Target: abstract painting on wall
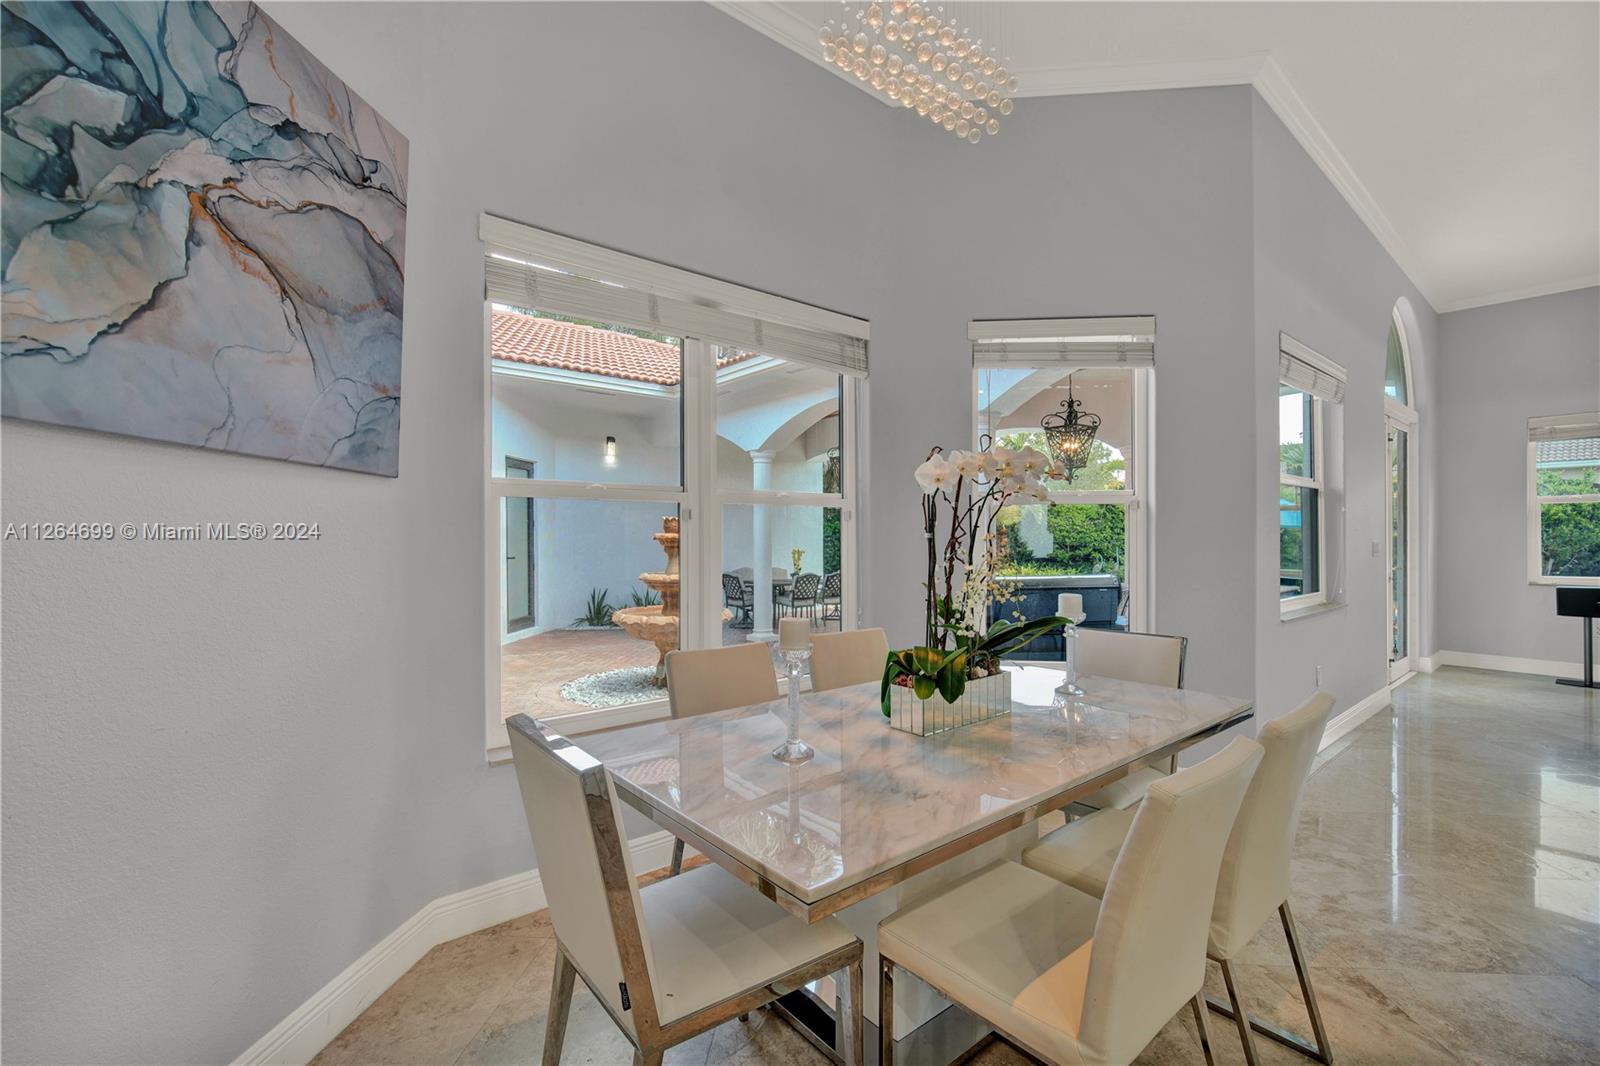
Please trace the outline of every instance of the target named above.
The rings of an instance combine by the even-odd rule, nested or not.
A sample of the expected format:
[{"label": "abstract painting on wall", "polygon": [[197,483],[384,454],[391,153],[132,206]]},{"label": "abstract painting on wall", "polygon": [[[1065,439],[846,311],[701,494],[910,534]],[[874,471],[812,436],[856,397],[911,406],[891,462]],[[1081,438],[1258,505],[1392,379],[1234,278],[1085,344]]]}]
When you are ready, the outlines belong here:
[{"label": "abstract painting on wall", "polygon": [[0,353],[0,412],[7,416],[390,476],[398,475],[407,140],[253,3],[33,3],[3,2],[3,160],[3,347]]}]

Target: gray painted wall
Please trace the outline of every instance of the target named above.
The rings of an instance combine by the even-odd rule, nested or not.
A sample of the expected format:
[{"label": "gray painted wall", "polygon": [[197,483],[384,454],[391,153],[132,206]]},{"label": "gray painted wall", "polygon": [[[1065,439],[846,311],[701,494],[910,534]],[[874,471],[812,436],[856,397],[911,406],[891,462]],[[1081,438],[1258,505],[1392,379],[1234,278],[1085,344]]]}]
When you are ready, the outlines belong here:
[{"label": "gray painted wall", "polygon": [[1553,588],[1527,582],[1526,421],[1529,417],[1600,409],[1600,289],[1592,288],[1441,315],[1439,328],[1445,358],[1440,387],[1440,528],[1451,531],[1439,544],[1439,650],[1575,662],[1581,659],[1581,629],[1576,621],[1555,617]]},{"label": "gray painted wall", "polygon": [[[1250,419],[1225,416],[1250,389],[1250,89],[1234,88],[1030,99],[1019,105],[1002,136],[971,149],[950,134],[896,114],[897,153],[907,176],[892,210],[910,223],[898,234],[892,274],[897,282],[887,314],[873,321],[868,618],[889,627],[891,641],[913,641],[919,632],[919,555],[904,548],[920,539],[917,491],[911,473],[933,443],[969,448],[973,430],[973,385],[966,329],[969,319],[1153,313],[1157,319],[1155,540],[1156,630],[1191,635],[1189,682],[1196,687],[1247,695],[1254,681],[1250,590],[1253,484],[1235,472],[1249,467],[1256,430]],[[949,213],[959,225],[917,224]]]},{"label": "gray painted wall", "polygon": [[9,1062],[227,1062],[431,899],[530,868],[533,856],[510,768],[485,766],[483,718],[482,297],[478,212],[490,211],[871,318],[884,314],[884,276],[860,249],[877,247],[882,213],[853,207],[852,189],[886,187],[883,142],[899,117],[712,9],[698,5],[271,5],[271,13],[411,139],[401,477],[387,480],[6,421],[1,429],[6,520],[307,520],[321,523],[321,541],[295,545],[9,544],[4,545],[4,1059]]},{"label": "gray painted wall", "polygon": [[[1429,487],[1437,377],[1438,326],[1432,309],[1259,95],[1252,94],[1252,159],[1254,254],[1253,410],[1257,426],[1253,492],[1257,714],[1263,720],[1286,713],[1314,689],[1317,665],[1323,666],[1322,686],[1338,698],[1336,714],[1387,684],[1386,495],[1388,490],[1383,391],[1387,334],[1396,300],[1407,299],[1418,326],[1411,340],[1414,404],[1421,418],[1421,551],[1423,604],[1429,603],[1433,493]],[[1343,560],[1328,559],[1328,571],[1344,574],[1345,606],[1316,615],[1281,622],[1278,601],[1278,355],[1280,330],[1347,367],[1347,398],[1342,408],[1344,492]],[[1432,649],[1432,618],[1424,608],[1420,631],[1421,648]]]},{"label": "gray painted wall", "polygon": [[[1303,692],[1300,663],[1278,677],[1270,656],[1308,657],[1314,640],[1335,654],[1341,697],[1366,695],[1370,603],[1286,643],[1262,631],[1265,474],[1263,332],[1288,319],[1377,388],[1361,353],[1380,359],[1388,304],[1410,288],[1245,87],[1024,101],[1003,136],[976,149],[885,108],[707,7],[684,5],[272,5],[272,13],[412,139],[402,473],[395,482],[8,422],[3,428],[6,519],[317,520],[324,540],[295,546],[6,545],[4,1046],[6,1060],[215,1062],[230,1059],[430,899],[528,868],[532,857],[509,769],[484,767],[479,212],[484,210],[873,320],[863,572],[866,617],[905,641],[917,635],[916,494],[909,474],[933,442],[962,447],[970,439],[972,390],[965,324],[972,318],[1155,313],[1158,323],[1155,628],[1191,634],[1191,684],[1241,695],[1270,690],[1269,715]],[[1326,241],[1320,267],[1262,235],[1278,225]]]}]

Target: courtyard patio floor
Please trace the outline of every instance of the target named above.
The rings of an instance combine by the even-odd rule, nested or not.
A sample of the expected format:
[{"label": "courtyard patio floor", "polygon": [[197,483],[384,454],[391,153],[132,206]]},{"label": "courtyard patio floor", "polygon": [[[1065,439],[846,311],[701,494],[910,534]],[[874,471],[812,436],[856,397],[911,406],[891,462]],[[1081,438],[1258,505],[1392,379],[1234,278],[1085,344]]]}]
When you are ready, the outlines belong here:
[{"label": "courtyard patio floor", "polygon": [[[502,713],[506,717],[523,712],[535,717],[553,717],[596,708],[563,697],[562,687],[578,678],[617,669],[653,667],[658,656],[654,646],[628,636],[619,629],[564,629],[545,632],[502,645],[501,667]],[[723,626],[721,643],[725,646],[746,642],[750,630]],[[813,623],[817,629],[838,630],[839,622]],[[658,690],[661,698],[667,697],[665,688]]]}]

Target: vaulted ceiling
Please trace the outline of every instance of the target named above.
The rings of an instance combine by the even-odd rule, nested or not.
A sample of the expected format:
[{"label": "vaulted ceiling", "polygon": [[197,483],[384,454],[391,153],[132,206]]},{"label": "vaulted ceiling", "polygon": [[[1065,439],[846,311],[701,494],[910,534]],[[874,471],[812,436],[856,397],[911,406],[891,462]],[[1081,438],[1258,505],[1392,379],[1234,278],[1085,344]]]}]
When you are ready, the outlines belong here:
[{"label": "vaulted ceiling", "polygon": [[[951,3],[947,7],[1009,52],[1024,96],[1238,84],[1254,84],[1437,310],[1451,310],[1600,284],[1600,3],[1575,3]],[[819,75],[842,76],[821,61],[816,28],[842,11],[839,3],[731,3],[715,6],[818,63]],[[950,150],[982,151],[950,138]],[[862,105],[882,99],[867,91]]]}]

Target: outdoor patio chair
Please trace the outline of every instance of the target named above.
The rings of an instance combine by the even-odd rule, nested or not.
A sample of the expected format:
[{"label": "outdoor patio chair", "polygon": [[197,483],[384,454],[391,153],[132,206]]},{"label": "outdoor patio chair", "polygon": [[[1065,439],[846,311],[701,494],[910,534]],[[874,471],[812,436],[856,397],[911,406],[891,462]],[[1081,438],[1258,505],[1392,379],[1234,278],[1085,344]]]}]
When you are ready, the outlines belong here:
[{"label": "outdoor patio chair", "polygon": [[734,573],[722,573],[724,605],[737,612],[729,628],[753,628],[752,604],[746,584]]},{"label": "outdoor patio chair", "polygon": [[801,573],[786,590],[775,595],[773,602],[782,614],[786,608],[788,614],[798,614],[803,609],[808,616],[814,617],[818,602],[818,594],[822,579],[820,575],[813,573]]},{"label": "outdoor patio chair", "polygon": [[823,608],[821,621],[842,621],[842,572],[836,571],[826,575],[821,586],[820,602]]}]

